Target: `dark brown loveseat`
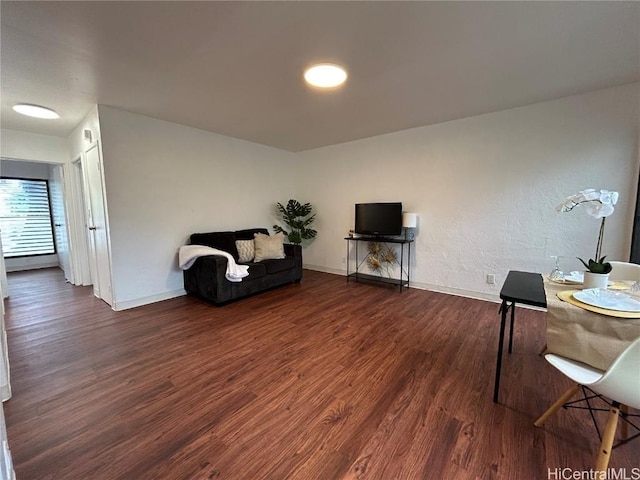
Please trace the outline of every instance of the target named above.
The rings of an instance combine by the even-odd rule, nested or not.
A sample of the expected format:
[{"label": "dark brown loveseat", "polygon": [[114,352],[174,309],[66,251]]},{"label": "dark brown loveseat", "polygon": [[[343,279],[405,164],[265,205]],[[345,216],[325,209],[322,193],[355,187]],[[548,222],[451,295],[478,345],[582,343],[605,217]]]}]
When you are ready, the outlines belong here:
[{"label": "dark brown loveseat", "polygon": [[[284,244],[285,258],[263,260],[259,262],[241,263],[249,266],[249,275],[240,282],[231,282],[225,278],[227,259],[220,255],[211,255],[198,258],[190,268],[184,271],[184,287],[187,292],[217,304],[221,304],[281,285],[300,281],[302,277],[302,251],[299,245]],[[269,234],[265,228],[257,228],[238,231],[195,233],[190,236],[190,244],[207,246],[227,252],[232,255],[237,262],[239,258],[235,240],[252,240],[255,233]]]}]

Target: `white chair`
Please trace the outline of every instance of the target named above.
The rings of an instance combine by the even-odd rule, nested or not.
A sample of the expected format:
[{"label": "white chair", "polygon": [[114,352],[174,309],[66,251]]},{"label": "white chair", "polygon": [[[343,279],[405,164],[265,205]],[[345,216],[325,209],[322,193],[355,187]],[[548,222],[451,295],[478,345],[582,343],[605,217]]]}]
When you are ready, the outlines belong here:
[{"label": "white chair", "polygon": [[[545,359],[565,375],[577,383],[563,394],[557,401],[534,422],[535,426],[539,427],[561,407],[570,408],[573,402],[567,403],[582,387],[585,399],[593,419],[593,410],[599,410],[591,406],[590,400],[598,396],[610,406],[609,412],[596,463],[596,471],[606,471],[609,462],[619,416],[627,423],[639,431],[640,428],[629,421],[628,417],[638,415],[629,415],[624,406],[640,409],[640,336],[619,355],[606,372],[595,369],[582,363],[552,354],[545,355]],[[623,443],[640,436],[637,434],[624,440]],[[587,397],[586,389],[597,394]],[[609,398],[611,402],[604,400],[603,396]],[[596,422],[596,430],[600,433]],[[623,413],[619,412],[622,405]]]},{"label": "white chair", "polygon": [[626,280],[640,282],[640,265],[632,263],[627,262],[613,261],[608,262],[612,265],[612,270],[609,275],[609,279],[613,281],[619,281]]}]

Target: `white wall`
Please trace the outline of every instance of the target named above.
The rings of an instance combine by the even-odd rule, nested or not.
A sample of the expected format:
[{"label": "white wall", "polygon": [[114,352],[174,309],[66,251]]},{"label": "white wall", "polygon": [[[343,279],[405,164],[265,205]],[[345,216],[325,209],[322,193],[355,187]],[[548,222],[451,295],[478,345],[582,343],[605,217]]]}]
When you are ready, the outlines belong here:
[{"label": "white wall", "polygon": [[[406,211],[418,212],[420,225],[412,258],[412,285],[419,287],[495,300],[508,269],[548,272],[552,265],[550,254],[565,255],[562,266],[566,271],[580,268],[575,256],[591,256],[600,224],[580,210],[558,215],[553,208],[565,197],[587,187],[618,190],[621,195],[615,214],[608,219],[603,251],[612,259],[626,259],[629,251],[635,194],[640,166],[638,150],[640,87],[638,83],[560,99],[295,154],[102,106],[92,111],[67,140],[6,130],[2,131],[1,157],[65,163],[83,153],[85,127],[92,131],[92,141],[102,140],[111,243],[114,308],[122,309],[182,294],[182,276],[175,253],[192,232],[270,226],[276,221],[272,204],[292,198],[315,205],[318,237],[303,253],[306,267],[343,274],[346,246],[343,237],[353,225],[353,203],[402,200]],[[498,275],[494,286],[485,284],[485,275],[491,273]]]},{"label": "white wall", "polygon": [[[412,263],[412,283],[418,287],[490,299],[495,299],[508,270],[551,271],[551,255],[563,255],[562,267],[569,271],[581,268],[575,256],[589,257],[595,251],[599,222],[580,210],[557,215],[554,207],[568,196],[589,187],[620,191],[620,198],[615,214],[608,218],[603,251],[612,259],[628,259],[639,166],[638,145],[640,96],[638,83],[410,130],[300,153],[297,185],[301,201],[309,201],[316,207],[318,238],[305,251],[304,260],[306,267],[344,274],[345,234],[353,227],[355,202],[403,201],[404,210],[419,213],[419,228]],[[497,274],[495,285],[485,284],[486,274]]]},{"label": "white wall", "polygon": [[3,177],[13,177],[27,179],[32,179],[45,180],[49,178],[49,164],[44,163],[8,160],[1,160],[0,167],[0,172]]},{"label": "white wall", "polygon": [[121,309],[183,294],[183,278],[177,264],[177,250],[193,232],[219,231],[256,227],[270,228],[275,221],[273,210],[275,202],[289,200],[295,191],[294,180],[295,154],[107,107],[99,106],[99,113],[111,238],[114,308]]},{"label": "white wall", "polygon": [[5,129],[0,130],[0,131],[0,156],[5,159],[12,159],[61,164],[67,163],[69,155],[65,138],[29,133]]}]

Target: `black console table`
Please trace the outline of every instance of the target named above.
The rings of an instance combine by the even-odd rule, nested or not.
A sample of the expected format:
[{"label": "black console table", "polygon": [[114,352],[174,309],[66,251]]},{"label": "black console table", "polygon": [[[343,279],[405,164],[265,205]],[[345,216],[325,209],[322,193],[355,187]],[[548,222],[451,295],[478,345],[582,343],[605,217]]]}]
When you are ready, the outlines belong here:
[{"label": "black console table", "polygon": [[[401,237],[356,236],[344,237],[347,242],[347,283],[351,279],[377,282],[389,285],[399,286],[401,292],[403,288],[408,288],[410,284],[410,269],[411,245],[414,240]],[[369,253],[360,261],[358,245],[362,242],[374,242],[382,244],[396,244],[400,245],[400,255],[395,262],[400,268],[400,278],[391,278],[375,275],[360,272],[362,266],[367,260],[370,255]],[[352,241],[354,245],[355,255],[355,271],[351,272],[350,267],[351,263],[350,254]]]}]

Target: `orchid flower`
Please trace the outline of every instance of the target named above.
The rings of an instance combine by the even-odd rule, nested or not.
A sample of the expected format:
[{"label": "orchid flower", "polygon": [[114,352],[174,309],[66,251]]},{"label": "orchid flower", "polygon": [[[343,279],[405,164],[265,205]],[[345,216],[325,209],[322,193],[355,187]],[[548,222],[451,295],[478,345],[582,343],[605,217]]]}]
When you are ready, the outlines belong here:
[{"label": "orchid flower", "polygon": [[567,212],[581,204],[586,203],[585,207],[588,214],[596,218],[603,218],[611,215],[614,210],[613,205],[616,204],[619,196],[618,192],[603,190],[587,189],[569,197],[555,208],[559,212]]},{"label": "orchid flower", "polygon": [[555,208],[559,212],[567,212],[584,203],[587,214],[596,218],[602,218],[596,249],[595,259],[589,259],[588,265],[584,260],[578,258],[592,273],[609,273],[611,270],[611,264],[604,262],[605,256],[600,257],[603,239],[605,223],[606,217],[610,216],[614,211],[614,206],[617,202],[619,196],[618,192],[605,190],[588,189],[580,191],[576,194],[569,197]]}]

